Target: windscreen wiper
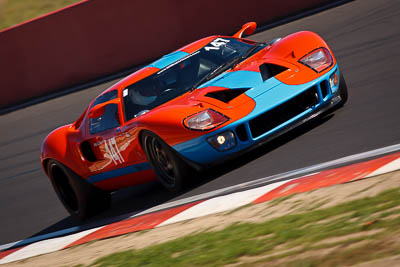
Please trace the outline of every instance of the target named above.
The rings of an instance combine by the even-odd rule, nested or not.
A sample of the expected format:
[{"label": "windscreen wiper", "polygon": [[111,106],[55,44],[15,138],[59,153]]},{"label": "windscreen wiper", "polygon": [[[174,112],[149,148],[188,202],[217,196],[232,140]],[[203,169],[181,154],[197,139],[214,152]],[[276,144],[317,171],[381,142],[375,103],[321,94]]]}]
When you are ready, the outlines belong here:
[{"label": "windscreen wiper", "polygon": [[255,51],[262,45],[264,45],[264,43],[258,43],[256,44],[252,47],[243,55],[237,58],[236,59],[235,63],[232,66],[233,69],[234,67],[245,59],[252,55],[254,51]]},{"label": "windscreen wiper", "polygon": [[242,56],[236,57],[229,61],[219,66],[201,79],[194,85],[191,87],[190,91],[192,91],[202,84],[218,75],[224,71],[229,70],[227,69],[232,69],[238,64],[245,59],[252,55],[252,53],[262,45],[264,45],[264,43],[258,43],[252,47],[243,55]]},{"label": "windscreen wiper", "polygon": [[192,91],[202,84],[209,80],[210,80],[224,71],[231,68],[235,65],[238,58],[235,58],[231,60],[223,64],[222,64],[206,75],[201,79],[194,85],[191,87],[190,91]]}]

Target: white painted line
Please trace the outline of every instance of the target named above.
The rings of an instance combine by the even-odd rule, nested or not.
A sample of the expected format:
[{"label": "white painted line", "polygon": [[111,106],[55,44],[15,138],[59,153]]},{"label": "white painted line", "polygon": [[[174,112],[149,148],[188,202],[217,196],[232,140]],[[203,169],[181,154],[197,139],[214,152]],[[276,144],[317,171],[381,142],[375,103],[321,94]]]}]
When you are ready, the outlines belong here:
[{"label": "white painted line", "polygon": [[21,241],[22,240],[10,243],[3,245],[0,246],[0,251],[3,251],[13,247],[21,242]]},{"label": "white painted line", "polygon": [[319,172],[315,172],[311,173],[297,178],[302,178],[311,176],[321,173]]},{"label": "white painted line", "polygon": [[16,246],[20,247],[23,246],[46,239],[54,238],[60,236],[64,236],[68,234],[75,233],[81,231],[83,227],[79,226],[76,226],[69,228],[50,233],[38,236],[34,236],[34,237],[19,241],[10,243],[3,245],[0,246],[0,251],[2,251],[14,247],[12,246]]},{"label": "white painted line", "polygon": [[[236,186],[229,187],[205,193],[191,197],[186,198],[158,205],[148,209],[147,209],[128,217],[131,218],[141,216],[149,213],[154,212],[173,207],[186,204],[208,198],[217,196],[227,191],[231,191],[228,189],[233,189],[237,190],[241,188],[245,189],[246,187],[241,184],[240,183],[240,187]],[[284,182],[286,182],[290,181],[294,179],[301,178],[314,175],[319,173],[321,172],[314,172],[303,176],[297,177],[290,179],[285,180]]]},{"label": "white painted line", "polygon": [[384,174],[398,170],[400,170],[400,158],[397,158],[391,162],[381,167],[369,174],[370,175],[365,176],[365,178],[371,177],[379,175]]},{"label": "white painted line", "polygon": [[277,183],[245,191],[234,193],[228,195],[216,197],[205,201],[198,204],[184,211],[165,221],[156,227],[158,227],[182,221],[195,218],[226,211],[234,209],[245,205],[250,203],[256,199],[276,188],[288,182],[288,181],[277,182]]},{"label": "white painted line", "polygon": [[9,255],[0,260],[0,264],[3,264],[15,261],[24,259],[35,256],[57,251],[62,249],[73,242],[101,228],[102,227],[91,229],[67,236],[50,239],[37,242],[24,247]]}]

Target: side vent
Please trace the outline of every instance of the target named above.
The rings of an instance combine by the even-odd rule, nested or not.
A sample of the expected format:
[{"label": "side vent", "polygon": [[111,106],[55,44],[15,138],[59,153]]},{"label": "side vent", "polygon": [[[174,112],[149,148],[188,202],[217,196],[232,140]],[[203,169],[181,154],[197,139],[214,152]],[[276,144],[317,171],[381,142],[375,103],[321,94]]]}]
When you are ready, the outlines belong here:
[{"label": "side vent", "polygon": [[260,71],[263,81],[265,81],[269,79],[288,69],[288,68],[278,65],[267,63],[265,63],[259,66]]},{"label": "side vent", "polygon": [[91,145],[89,141],[85,141],[80,144],[81,151],[83,155],[88,161],[93,162],[97,161],[97,159],[92,149]]},{"label": "side vent", "polygon": [[241,88],[237,89],[232,89],[217,91],[207,93],[205,96],[208,97],[216,99],[225,103],[228,103],[237,97],[245,92],[251,88]]}]

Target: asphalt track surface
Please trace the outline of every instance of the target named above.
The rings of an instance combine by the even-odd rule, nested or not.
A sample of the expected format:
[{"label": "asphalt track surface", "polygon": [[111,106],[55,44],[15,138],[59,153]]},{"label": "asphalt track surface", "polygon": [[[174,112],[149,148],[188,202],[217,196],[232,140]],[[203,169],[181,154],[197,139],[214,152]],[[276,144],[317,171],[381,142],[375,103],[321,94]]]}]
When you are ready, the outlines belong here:
[{"label": "asphalt track surface", "polygon": [[[311,30],[321,35],[332,48],[345,76],[349,90],[349,99],[347,105],[326,118],[314,122],[283,136],[272,142],[235,160],[203,173],[193,181],[185,192],[178,195],[171,195],[156,183],[135,188],[128,188],[113,194],[113,208],[91,220],[95,224],[109,218],[142,210],[156,205],[276,174],[328,161],[369,150],[400,143],[400,72],[398,67],[400,60],[400,0],[357,0],[322,12],[254,35],[253,39],[266,41],[295,32],[303,30]],[[22,239],[71,227],[77,224],[63,208],[41,168],[39,160],[39,151],[42,140],[49,132],[57,127],[75,120],[93,98],[113,83],[113,81],[6,114],[0,117],[0,185],[0,245]]]}]

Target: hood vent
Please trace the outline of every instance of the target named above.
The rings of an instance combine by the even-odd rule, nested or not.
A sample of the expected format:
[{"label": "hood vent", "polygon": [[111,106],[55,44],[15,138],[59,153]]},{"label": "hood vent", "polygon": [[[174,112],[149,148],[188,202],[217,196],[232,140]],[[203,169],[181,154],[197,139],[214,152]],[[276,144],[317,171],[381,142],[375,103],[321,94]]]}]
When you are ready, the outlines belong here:
[{"label": "hood vent", "polygon": [[267,63],[265,63],[259,66],[260,71],[263,81],[265,81],[271,78],[288,69],[289,68],[287,68],[283,66]]},{"label": "hood vent", "polygon": [[240,88],[236,89],[232,89],[217,91],[207,93],[205,96],[208,97],[216,99],[225,103],[228,103],[237,97],[245,92],[251,88]]}]

